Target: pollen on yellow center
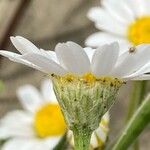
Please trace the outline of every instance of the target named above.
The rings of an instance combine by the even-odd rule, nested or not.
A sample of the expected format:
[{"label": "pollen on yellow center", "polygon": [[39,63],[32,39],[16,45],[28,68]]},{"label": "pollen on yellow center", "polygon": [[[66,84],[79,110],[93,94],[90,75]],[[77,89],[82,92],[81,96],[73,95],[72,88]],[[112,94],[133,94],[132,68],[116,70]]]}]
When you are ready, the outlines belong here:
[{"label": "pollen on yellow center", "polygon": [[35,129],[36,132],[39,137],[43,138],[51,136],[58,136],[64,134],[66,130],[66,125],[62,114],[60,108],[58,104],[47,104],[45,105],[38,110],[35,115],[34,125]]},{"label": "pollen on yellow center", "polygon": [[96,76],[95,76],[91,73],[88,73],[84,74],[82,78],[84,78],[82,79],[89,83],[92,83],[96,81]]},{"label": "pollen on yellow center", "polygon": [[69,73],[71,74],[66,74],[62,76],[58,76],[58,75],[53,76],[53,78],[54,78],[64,85],[69,83],[74,84],[79,83],[86,84],[88,86],[92,85],[90,86],[92,86],[96,84],[97,83],[107,84],[113,86],[117,86],[123,83],[125,83],[120,79],[109,76],[100,76],[98,77],[91,73],[92,72],[88,72],[82,75],[77,75],[73,74]]},{"label": "pollen on yellow center", "polygon": [[150,16],[144,16],[142,17],[141,17],[137,19],[136,20],[135,22],[130,25],[128,29],[128,33],[127,35],[130,42],[134,45],[136,45],[144,43],[150,43]]}]

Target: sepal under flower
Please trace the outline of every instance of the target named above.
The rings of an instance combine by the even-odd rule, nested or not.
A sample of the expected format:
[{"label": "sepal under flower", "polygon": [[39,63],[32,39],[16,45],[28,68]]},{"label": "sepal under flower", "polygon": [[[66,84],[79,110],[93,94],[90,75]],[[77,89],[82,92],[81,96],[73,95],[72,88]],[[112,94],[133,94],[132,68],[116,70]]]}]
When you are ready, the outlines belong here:
[{"label": "sepal under flower", "polygon": [[82,76],[77,76],[70,74],[63,76],[53,75],[52,78],[54,86],[54,90],[58,101],[61,106],[62,112],[64,113],[65,119],[70,129],[72,129],[76,126],[80,124],[80,126],[84,127],[88,127],[89,130],[93,131],[97,128],[98,128],[101,118],[109,109],[114,102],[116,98],[117,93],[120,87],[123,83],[123,81],[116,78],[107,77],[103,77],[97,78],[93,75],[88,73]]}]

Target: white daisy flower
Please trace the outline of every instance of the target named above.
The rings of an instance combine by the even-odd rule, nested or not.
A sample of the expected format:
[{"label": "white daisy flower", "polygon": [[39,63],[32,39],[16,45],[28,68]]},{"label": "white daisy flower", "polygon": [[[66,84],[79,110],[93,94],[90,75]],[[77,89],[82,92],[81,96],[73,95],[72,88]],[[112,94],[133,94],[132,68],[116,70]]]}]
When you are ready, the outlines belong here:
[{"label": "white daisy flower", "polygon": [[101,0],[101,6],[91,8],[89,12],[88,13],[88,18],[94,22],[97,29],[102,30],[99,32],[97,32],[89,36],[86,40],[86,45],[94,47],[97,47],[104,44],[109,43],[116,41],[120,44],[121,48],[121,52],[123,52],[127,50],[131,45],[135,46],[144,43],[150,43],[150,8],[149,10],[150,5],[150,1],[148,0],[135,0],[123,0]]},{"label": "white daisy flower", "polygon": [[12,61],[23,64],[41,71],[47,74],[66,75],[64,74],[72,73],[80,75],[84,74],[89,72],[98,77],[101,76],[110,76],[119,78],[123,80],[129,80],[131,79],[140,80],[144,79],[149,80],[150,75],[144,75],[150,71],[150,44],[141,44],[136,47],[132,47],[121,55],[118,54],[123,50],[119,48],[118,43],[111,43],[110,45],[106,44],[96,49],[86,48],[83,49],[82,47],[75,43],[70,41],[66,43],[61,43],[57,44],[55,48],[55,52],[53,51],[47,51],[38,48],[32,43],[26,39],[20,36],[15,37],[11,37],[11,41],[16,48],[21,54],[16,53],[8,51],[0,50],[0,54],[8,58]]},{"label": "white daisy flower", "polygon": [[93,131],[99,127],[99,123],[102,117],[110,108],[115,101],[119,89],[124,82],[130,80],[140,80],[144,79],[146,80],[150,79],[150,75],[145,73],[150,72],[150,45],[146,44],[142,44],[135,47],[132,47],[127,51],[119,55],[120,51],[119,46],[117,43],[106,44],[97,48],[96,50],[88,48],[83,49],[82,47],[77,44],[73,42],[59,43],[55,48],[55,52],[51,51],[44,51],[43,49],[39,49],[33,44],[22,37],[19,36],[15,37],[11,37],[12,42],[17,49],[21,54],[17,54],[12,52],[0,50],[0,54],[6,57],[15,62],[21,63],[31,67],[39,70],[47,74],[49,74],[53,82],[54,90],[64,116],[66,122],[69,128],[73,131],[75,144],[75,149],[87,149],[90,143],[90,139]]},{"label": "white daisy flower", "polygon": [[41,87],[41,92],[38,91],[34,86],[30,85],[25,85],[21,87],[17,90],[17,95],[24,109],[25,110],[16,110],[8,113],[5,117],[0,120],[0,139],[7,140],[1,149],[2,150],[34,150],[32,149],[39,150],[52,150],[59,142],[67,130],[66,124],[65,123],[54,93],[53,90],[52,83],[48,80],[43,81]]}]

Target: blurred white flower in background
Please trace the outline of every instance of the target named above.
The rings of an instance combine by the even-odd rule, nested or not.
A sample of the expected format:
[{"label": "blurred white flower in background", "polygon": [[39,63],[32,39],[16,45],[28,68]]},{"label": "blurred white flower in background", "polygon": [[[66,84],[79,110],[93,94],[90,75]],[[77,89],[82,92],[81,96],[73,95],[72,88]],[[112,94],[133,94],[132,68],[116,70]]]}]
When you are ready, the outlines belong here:
[{"label": "blurred white flower in background", "polygon": [[52,84],[50,80],[46,80],[42,82],[41,87],[41,92],[38,91],[34,86],[30,85],[25,85],[21,87],[17,90],[17,95],[24,109],[25,110],[16,110],[8,113],[5,117],[0,120],[0,139],[9,139],[5,143],[1,149],[2,150],[34,150],[32,149],[39,150],[52,150],[58,143],[64,134],[67,130],[67,128],[62,115],[54,93],[53,90]]},{"label": "blurred white flower in background", "polygon": [[86,45],[94,47],[97,47],[104,44],[109,43],[116,41],[118,42],[121,47],[121,52],[123,52],[127,50],[131,45],[136,45],[146,43],[150,43],[150,1],[148,0],[101,0],[101,6],[94,7],[89,10],[88,14],[88,18],[95,23],[96,28],[102,31],[98,32],[97,32],[89,36],[86,40]]}]

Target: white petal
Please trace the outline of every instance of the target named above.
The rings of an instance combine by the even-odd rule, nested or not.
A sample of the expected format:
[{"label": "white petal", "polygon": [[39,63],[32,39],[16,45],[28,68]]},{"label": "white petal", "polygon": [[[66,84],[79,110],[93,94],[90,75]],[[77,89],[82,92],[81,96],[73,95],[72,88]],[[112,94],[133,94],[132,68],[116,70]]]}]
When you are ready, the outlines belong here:
[{"label": "white petal", "polygon": [[[35,133],[34,132],[32,123],[33,121],[33,116],[30,114],[24,111],[13,111],[9,113],[6,116],[1,119],[0,124],[0,139],[6,139],[12,137],[33,137]],[[15,120],[18,118],[20,120]]]},{"label": "white petal", "polygon": [[119,53],[119,47],[117,43],[113,43],[109,45],[104,45],[98,48],[95,52],[92,59],[92,65],[91,63],[92,71],[93,73],[98,76],[102,75],[106,75],[110,74],[110,73],[114,66],[117,60]]},{"label": "white petal", "polygon": [[126,0],[131,9],[134,11],[136,17],[144,16],[145,15],[149,15],[150,13],[150,8],[149,10],[150,2],[147,0],[136,0],[136,2],[135,4],[135,0]]},{"label": "white petal", "polygon": [[9,140],[3,145],[2,150],[19,150],[17,149],[22,150],[26,150],[26,148],[28,145],[27,141],[25,146],[24,142],[20,139],[21,140],[17,139],[12,139],[10,140]]},{"label": "white petal", "polygon": [[[50,137],[44,140],[43,142],[45,146],[48,147],[48,149],[44,149],[44,150],[53,150],[55,146],[59,143],[59,141],[61,140],[62,136],[64,136],[62,135],[62,136]],[[43,150],[43,149],[40,149]],[[42,148],[42,147],[41,147]]]},{"label": "white petal", "polygon": [[95,49],[89,48],[91,47],[88,47],[84,48],[84,50],[86,53],[91,63],[93,55],[95,53]]},{"label": "white petal", "polygon": [[131,45],[126,39],[126,38],[121,37],[114,35],[110,33],[102,32],[99,32],[95,33],[91,35],[86,39],[85,44],[88,46],[94,47],[98,47],[105,44],[109,44],[114,42],[118,42],[120,47],[120,53],[122,53],[126,51],[128,48],[129,50],[130,45]]},{"label": "white petal", "polygon": [[137,77],[131,79],[133,80],[150,80],[150,75],[146,74],[148,75],[144,75]]},{"label": "white petal", "polygon": [[0,55],[4,56],[11,60],[11,61],[23,64],[33,68],[39,70],[43,72],[44,72],[46,71],[41,68],[28,61],[21,58],[21,55],[11,52],[7,51],[0,50]]},{"label": "white petal", "polygon": [[27,84],[27,85],[22,86],[17,89],[17,95],[24,109],[25,109],[31,112],[35,112],[43,103],[44,105],[44,101],[43,98],[39,92],[34,86],[30,85]]},{"label": "white petal", "polygon": [[150,71],[150,61],[141,68],[135,72],[127,76],[122,77],[125,79],[131,79],[136,78],[140,76],[142,76],[146,73],[149,73]]},{"label": "white petal", "polygon": [[150,8],[149,10],[150,6],[150,1],[146,0],[141,0],[141,4],[142,2],[141,6],[140,11],[141,9],[141,16],[146,15],[148,15],[146,16],[150,15]]},{"label": "white petal", "polygon": [[59,62],[55,52],[53,51],[47,51],[47,52],[51,57],[51,59],[55,61],[55,62],[59,64]]},{"label": "white petal", "polygon": [[57,100],[53,89],[53,85],[51,80],[49,79],[45,80],[44,80],[41,85],[41,90],[43,97],[43,99],[49,102],[52,102],[57,103]]},{"label": "white petal", "polygon": [[135,20],[135,16],[133,10],[129,7],[127,2],[125,1],[127,0],[118,0],[120,1],[112,0],[102,0],[102,6],[104,6],[109,13],[115,17],[113,18],[115,18],[119,21],[120,21],[125,24],[127,25],[128,24]]},{"label": "white petal", "polygon": [[55,49],[56,53],[57,56],[61,64],[67,68],[69,72],[80,74],[82,74],[86,72],[89,72],[90,70],[90,62],[88,58],[88,57],[84,51],[82,47],[81,47],[77,44],[73,42],[68,42],[65,44],[61,44],[59,43],[56,47]]},{"label": "white petal", "polygon": [[109,14],[109,12],[104,9],[99,7],[100,8],[93,8],[89,11],[88,15],[91,20],[95,21],[95,24],[98,29],[102,30],[115,34],[119,35],[124,36],[126,35],[127,27],[124,25],[119,23],[116,19],[111,16],[111,14]]},{"label": "white petal", "polygon": [[94,7],[90,9],[87,15],[89,19],[95,22],[99,22],[101,14],[100,9],[99,7]]},{"label": "white petal", "polygon": [[66,73],[65,69],[64,69],[58,64],[51,59],[49,59],[46,57],[42,55],[35,53],[27,53],[29,54],[25,54],[25,55],[21,57],[24,59],[29,61],[38,66],[44,70],[47,72],[45,73],[53,73],[61,75]]},{"label": "white petal", "polygon": [[[32,122],[32,114],[26,111],[18,110],[14,110],[16,111],[12,111],[6,114],[5,117],[4,117],[0,120],[1,124],[6,124],[10,126],[16,124],[18,125],[19,122],[14,121],[17,119],[15,118],[20,118],[20,123],[25,122],[29,123]],[[11,123],[12,121],[12,125]]]},{"label": "white petal", "polygon": [[14,36],[10,37],[11,41],[18,51],[23,54],[30,52],[36,52],[34,53],[39,52],[39,49],[32,43],[28,40],[20,36],[12,37]]},{"label": "white petal", "polygon": [[106,142],[107,134],[103,132],[103,131],[100,127],[95,130],[95,134],[97,135],[100,140],[101,138],[101,140],[104,144],[105,140]]},{"label": "white petal", "polygon": [[142,67],[147,63],[149,62],[150,58],[150,46],[147,44],[143,44],[141,45],[140,45],[136,47],[136,51],[133,53],[129,53],[128,51],[123,54],[120,56],[114,69],[112,74],[113,74],[120,77],[126,76],[130,75]]},{"label": "white petal", "polygon": [[2,150],[34,150],[32,149],[39,150],[53,150],[56,145],[57,145],[60,140],[60,137],[53,137],[45,139],[33,138],[17,138],[11,139],[7,142],[4,145]]},{"label": "white petal", "polygon": [[96,135],[95,136],[95,132],[92,133],[94,134],[92,134],[90,143],[92,146],[92,148],[97,148],[99,146]]},{"label": "white petal", "polygon": [[[4,147],[3,145],[2,150],[31,150],[36,149],[34,150],[39,150],[38,146],[39,146],[37,142],[36,141],[36,140],[28,138],[14,138],[9,140],[4,144]],[[45,148],[43,144],[43,148],[45,150],[44,148]]]}]

